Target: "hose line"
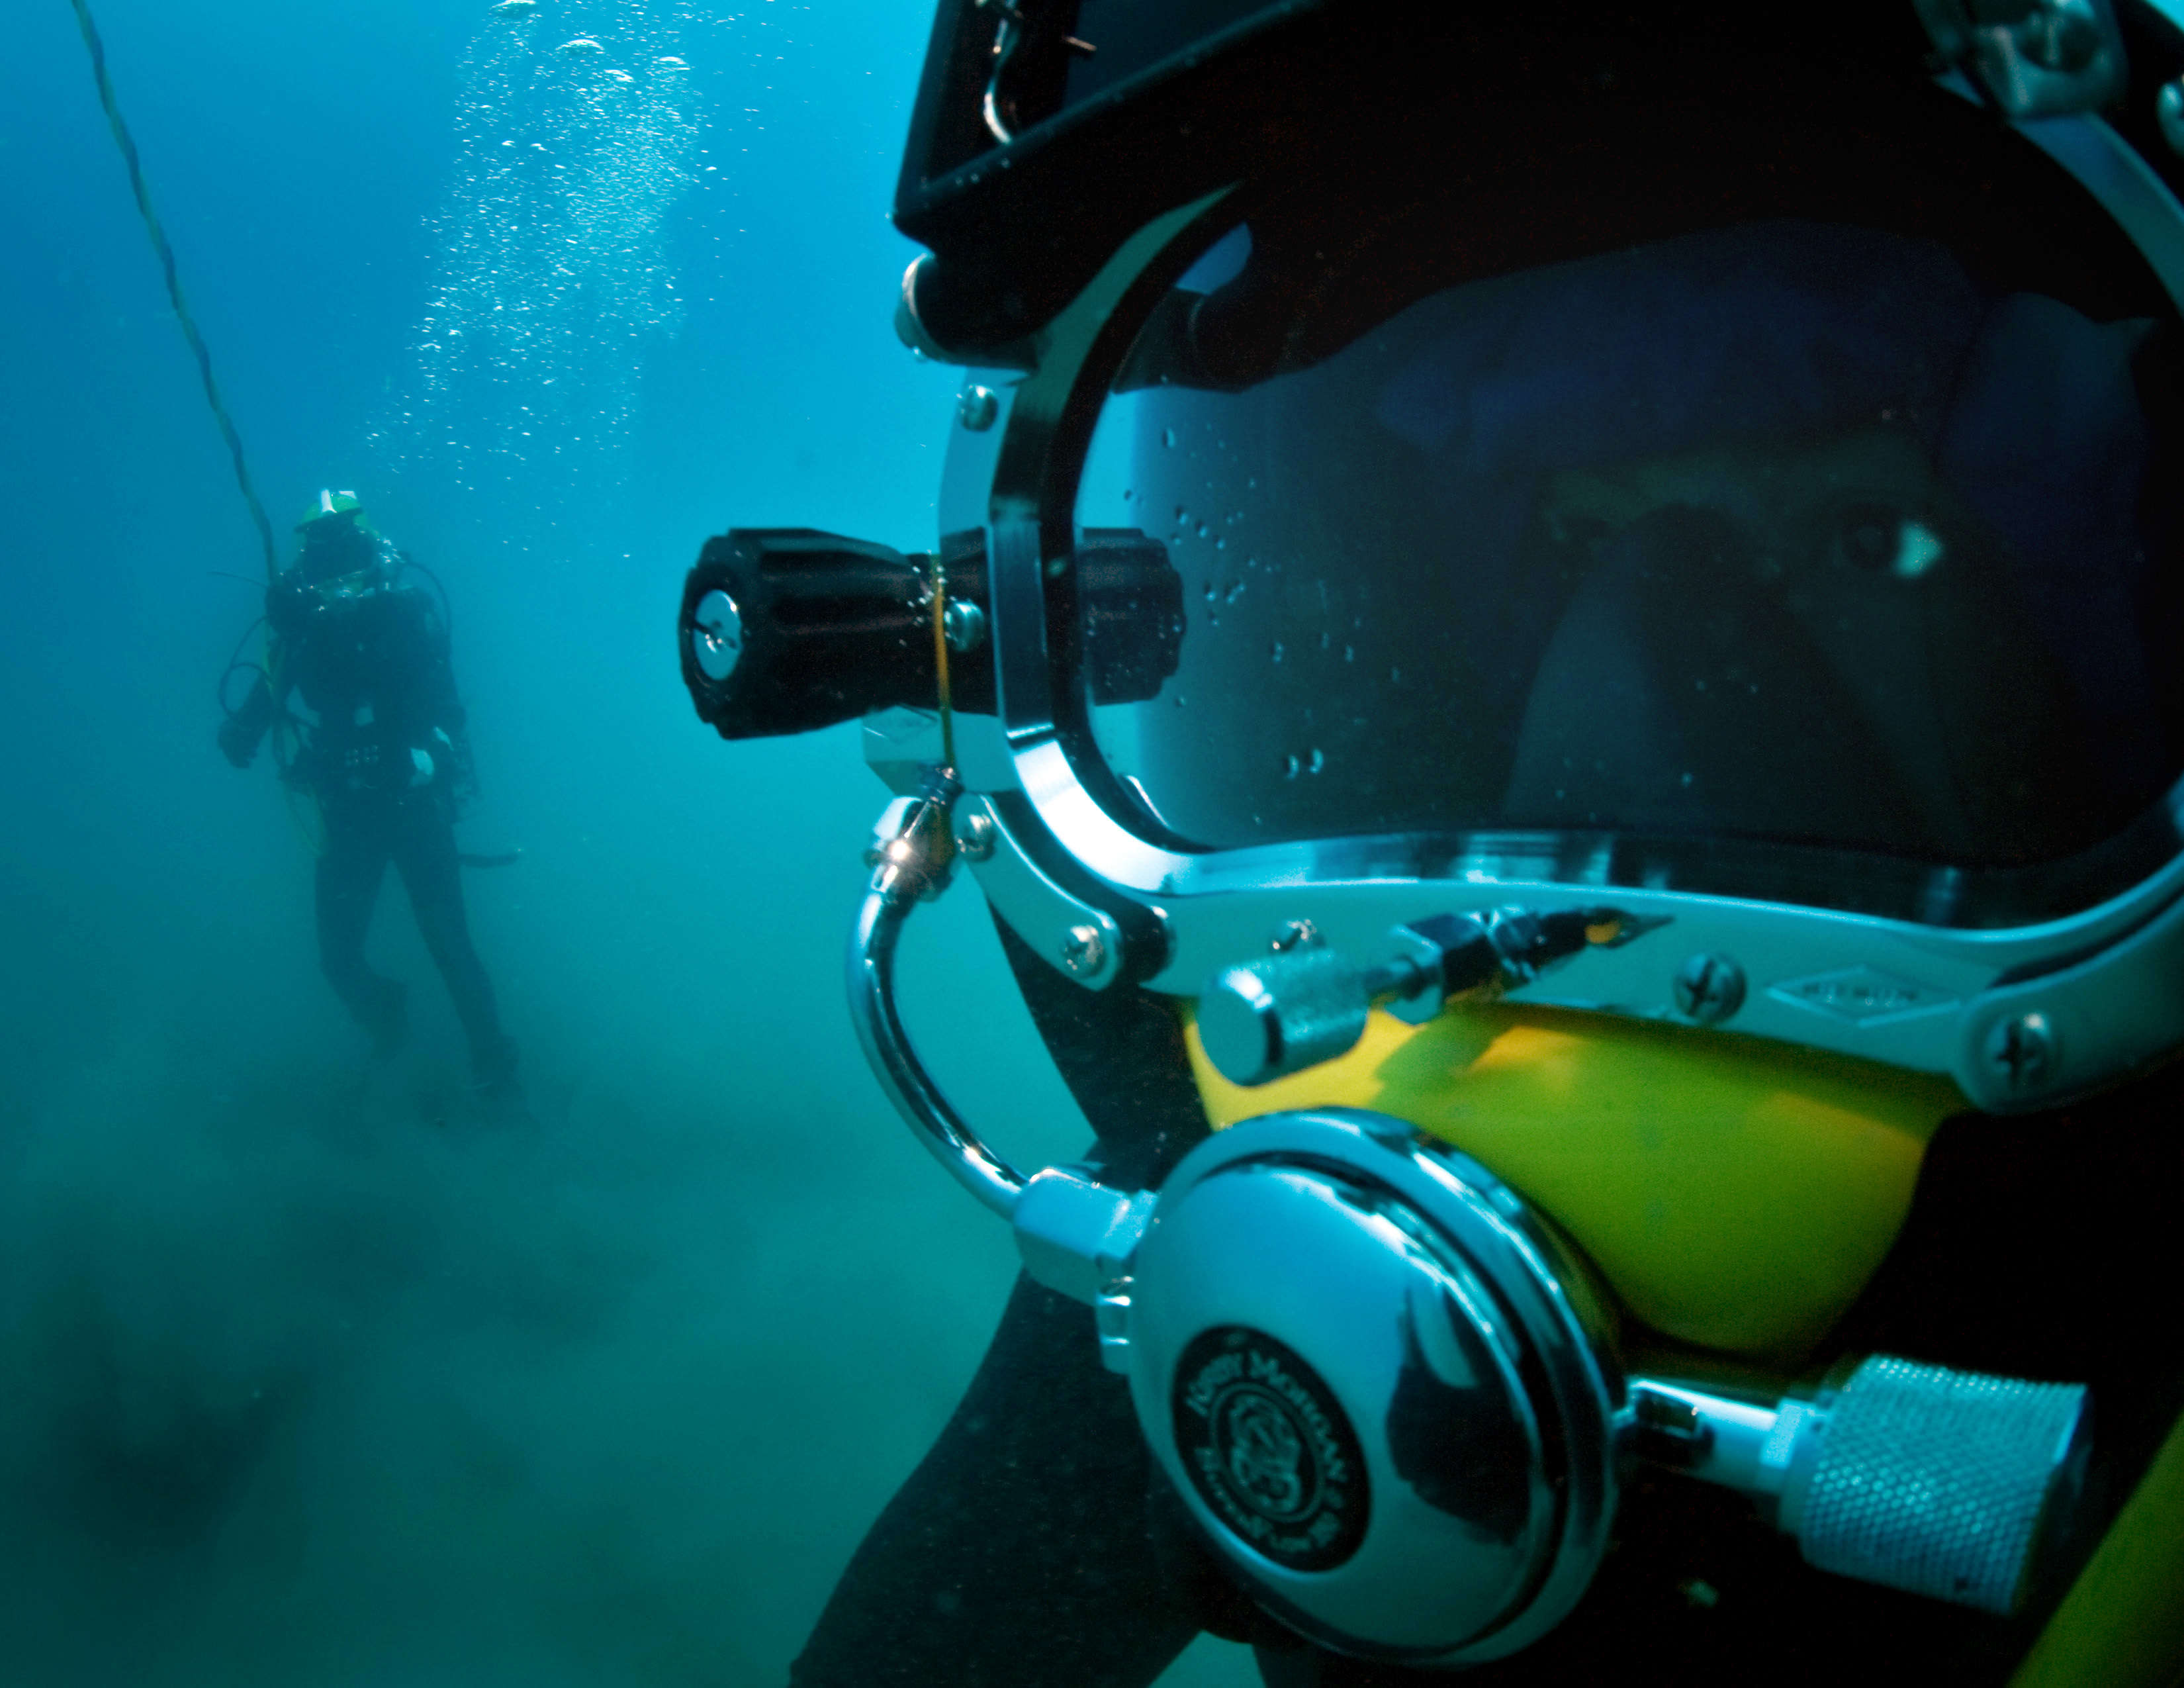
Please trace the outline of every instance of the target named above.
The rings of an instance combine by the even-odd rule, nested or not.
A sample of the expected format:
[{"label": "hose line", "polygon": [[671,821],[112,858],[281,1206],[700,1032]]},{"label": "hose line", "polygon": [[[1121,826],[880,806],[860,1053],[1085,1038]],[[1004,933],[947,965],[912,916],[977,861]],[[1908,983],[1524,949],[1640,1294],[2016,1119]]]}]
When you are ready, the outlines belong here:
[{"label": "hose line", "polygon": [[125,164],[136,203],[162,268],[165,286],[176,318],[198,365],[204,391],[231,458],[237,481],[261,539],[269,583],[278,571],[276,549],[271,524],[250,480],[242,442],[216,386],[209,351],[182,296],[175,255],[152,206],[136,147],[120,112],[107,70],[102,41],[85,0],[70,0],[90,56],[99,97],[111,131]]}]

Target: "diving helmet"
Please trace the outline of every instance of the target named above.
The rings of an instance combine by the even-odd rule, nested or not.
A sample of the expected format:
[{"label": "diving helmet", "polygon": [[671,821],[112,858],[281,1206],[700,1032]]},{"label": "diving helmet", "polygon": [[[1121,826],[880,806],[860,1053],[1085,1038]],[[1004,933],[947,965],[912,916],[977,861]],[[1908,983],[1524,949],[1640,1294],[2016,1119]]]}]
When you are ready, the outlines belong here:
[{"label": "diving helmet", "polygon": [[[1821,1569],[2002,1614],[2051,1591],[2092,1427],[2082,1379],[1979,1371],[1930,1354],[1829,1355],[1828,1341],[1892,1249],[1943,1120],[2053,1112],[2133,1079],[2184,1045],[2184,30],[2170,8],[2124,0],[1890,0],[1813,19],[1738,4],[1448,8],[945,1],[918,97],[894,215],[922,245],[895,304],[905,343],[965,368],[930,554],[798,530],[738,529],[710,543],[685,587],[680,660],[699,713],[729,738],[863,716],[868,760],[893,788],[850,960],[852,1005],[876,1072],[945,1166],[1013,1226],[1032,1276],[1089,1303],[1151,1449],[1206,1538],[1269,1612],[1331,1649],[1412,1664],[1469,1666],[1539,1644],[1593,1585],[1633,1472],[1667,1470],[1743,1493]],[[1139,1184],[1106,1163],[1021,1173],[956,1114],[910,1049],[892,999],[896,933],[966,861],[1043,995],[1165,1000],[1212,1134]]]},{"label": "diving helmet", "polygon": [[275,631],[286,636],[297,633],[312,615],[340,609],[374,596],[387,585],[389,573],[382,540],[370,522],[356,493],[323,488],[295,527],[302,541],[294,562],[268,587],[266,615]]}]

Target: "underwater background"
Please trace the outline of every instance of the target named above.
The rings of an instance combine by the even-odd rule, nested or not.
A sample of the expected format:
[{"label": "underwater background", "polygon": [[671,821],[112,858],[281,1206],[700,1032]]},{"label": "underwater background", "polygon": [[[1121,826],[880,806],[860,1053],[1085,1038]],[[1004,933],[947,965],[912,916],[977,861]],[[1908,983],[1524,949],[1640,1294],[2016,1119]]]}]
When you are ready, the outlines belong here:
[{"label": "underwater background", "polygon": [[[239,775],[215,751],[216,681],[261,600],[263,557],[105,122],[68,0],[25,0],[0,58],[0,1679],[14,1685],[777,1684],[861,1533],[938,1430],[980,1355],[1015,1269],[1008,1235],[928,1160],[869,1078],[843,1010],[842,953],[883,789],[862,766],[855,725],[800,739],[723,745],[689,709],[672,645],[680,582],[705,537],[733,525],[807,525],[926,549],[957,372],[913,359],[891,333],[893,290],[914,249],[884,220],[931,15],[921,0],[709,8],[678,0],[553,0],[493,13],[482,0],[98,0],[113,84],[287,562],[290,526],[322,486],[357,490],[375,524],[443,582],[483,794],[460,828],[464,849],[522,857],[466,877],[471,926],[521,1056],[533,1127],[489,1127],[468,1110],[455,1022],[390,875],[371,955],[412,989],[410,1046],[376,1068],[317,971],[309,845],[266,762]],[[906,1018],[950,1095],[1019,1161],[1074,1156],[1088,1134],[1034,1037],[969,883],[911,923],[903,960]],[[1165,1680],[1206,1687],[1248,1680],[1240,1650],[1202,1640]]]}]

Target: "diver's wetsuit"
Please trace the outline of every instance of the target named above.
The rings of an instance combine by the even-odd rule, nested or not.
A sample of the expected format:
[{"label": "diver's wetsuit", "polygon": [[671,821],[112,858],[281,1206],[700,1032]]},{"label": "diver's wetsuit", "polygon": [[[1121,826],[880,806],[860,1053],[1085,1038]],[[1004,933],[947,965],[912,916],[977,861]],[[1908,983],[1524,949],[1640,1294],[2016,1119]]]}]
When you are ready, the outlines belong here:
[{"label": "diver's wetsuit", "polygon": [[[1102,1368],[1091,1309],[1020,1278],[987,1357],[939,1440],[874,1525],[843,1576],[791,1678],[795,1688],[1129,1688],[1152,1682],[1207,1622],[1201,1590],[1248,1611],[1184,1529],[1178,1502],[1150,1463],[1123,1378]],[[1095,1126],[1108,1180],[1136,1188],[1155,1184],[1207,1132],[1173,1015],[1162,1001],[1132,989],[1090,994],[1060,978],[997,919],[996,925],[1037,1022]]]},{"label": "diver's wetsuit", "polygon": [[395,582],[384,566],[372,588],[345,594],[318,592],[300,584],[276,583],[268,601],[276,637],[275,687],[261,678],[221,731],[221,746],[239,766],[276,721],[292,688],[315,718],[285,775],[317,799],[326,836],[316,868],[316,919],[321,963],[330,983],[382,1051],[393,1049],[404,1030],[404,988],[369,968],[364,946],[380,883],[390,862],[403,878],[421,936],[453,999],[479,1080],[491,1086],[510,1082],[515,1050],[499,1026],[493,992],[468,933],[454,831],[455,785],[463,776],[465,711],[454,688],[446,627],[427,593]]},{"label": "diver's wetsuit", "polygon": [[[794,1688],[1146,1688],[1202,1628],[1252,1645],[1268,1688],[1429,1688],[1454,1683],[1591,1688],[1602,1683],[1841,1684],[1873,1672],[1937,1684],[2003,1683],[2061,1590],[2035,1591],[2025,1616],[2011,1621],[1813,1570],[1742,1496],[1663,1473],[1628,1476],[1609,1553],[1578,1610],[1540,1642],[1511,1657],[1451,1674],[1363,1663],[1310,1648],[1256,1610],[1217,1567],[1144,1447],[1123,1379],[1101,1368],[1091,1310],[1020,1279],[991,1348],[954,1418],[860,1546],[791,1674]],[[2008,1120],[1969,1114],[1944,1125],[1929,1147],[1909,1219],[1880,1272],[1830,1341],[1831,1353],[1887,1352],[1991,1373],[2089,1382],[2095,1403],[2095,1454],[2073,1568],[2109,1522],[2184,1404],[2184,1353],[2142,1310],[2172,1306],[2184,1278],[2169,1234],[2184,1191],[2184,1150],[2173,1126],[2184,1102],[2184,1067],[2177,1065],[2080,1106]],[[1062,979],[1003,928],[1001,934],[1036,1021],[1098,1133],[1109,1180],[1131,1188],[1157,1183],[1206,1129],[1166,1003],[1127,987],[1089,994]]]}]

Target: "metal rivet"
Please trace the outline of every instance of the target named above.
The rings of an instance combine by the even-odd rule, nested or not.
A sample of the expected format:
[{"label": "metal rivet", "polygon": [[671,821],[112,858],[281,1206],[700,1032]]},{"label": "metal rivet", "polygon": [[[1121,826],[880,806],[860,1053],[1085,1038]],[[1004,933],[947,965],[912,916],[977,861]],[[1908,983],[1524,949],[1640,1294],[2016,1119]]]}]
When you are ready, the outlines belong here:
[{"label": "metal rivet", "polygon": [[992,816],[974,811],[963,816],[958,821],[956,830],[957,846],[963,857],[973,862],[989,859],[994,851],[998,827]]},{"label": "metal rivet", "polygon": [[965,429],[971,432],[983,432],[992,427],[998,416],[1000,405],[999,396],[991,389],[980,385],[973,385],[965,389],[959,401],[959,421]]},{"label": "metal rivet", "polygon": [[690,634],[694,658],[706,677],[717,682],[726,681],[737,667],[744,642],[740,614],[733,599],[725,592],[716,588],[705,593],[693,616]]},{"label": "metal rivet", "polygon": [[1987,1063],[1999,1072],[2012,1090],[2025,1091],[2042,1085],[2051,1075],[2056,1062],[2056,1038],[2052,1026],[2043,1013],[2026,1013],[2001,1021],[1989,1028],[1984,1043]]},{"label": "metal rivet", "polygon": [[986,642],[987,620],[984,610],[976,603],[969,599],[955,599],[947,604],[944,615],[944,634],[949,649],[961,655],[975,651]]},{"label": "metal rivet", "polygon": [[1674,999],[1680,1011],[1699,1024],[1715,1024],[1730,1018],[1742,1005],[1746,994],[1746,981],[1741,968],[1730,956],[1704,951],[1689,958],[1678,971],[1672,983]]},{"label": "metal rivet", "polygon": [[1098,972],[1106,962],[1106,944],[1099,928],[1088,923],[1070,928],[1063,937],[1059,952],[1064,969],[1075,977],[1084,978]]},{"label": "metal rivet", "polygon": [[1315,946],[1323,943],[1323,938],[1313,923],[1307,919],[1293,919],[1284,922],[1275,928],[1269,939],[1270,949],[1278,953],[1284,953],[1301,947]]},{"label": "metal rivet", "polygon": [[2184,158],[2184,76],[2161,86],[2156,99],[2157,120],[2160,131],[2171,151]]}]

